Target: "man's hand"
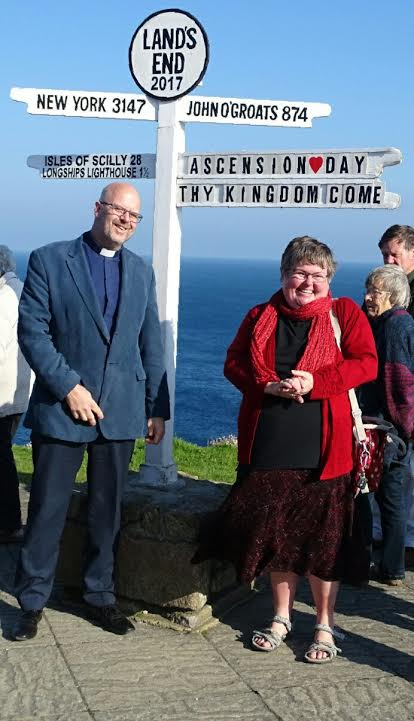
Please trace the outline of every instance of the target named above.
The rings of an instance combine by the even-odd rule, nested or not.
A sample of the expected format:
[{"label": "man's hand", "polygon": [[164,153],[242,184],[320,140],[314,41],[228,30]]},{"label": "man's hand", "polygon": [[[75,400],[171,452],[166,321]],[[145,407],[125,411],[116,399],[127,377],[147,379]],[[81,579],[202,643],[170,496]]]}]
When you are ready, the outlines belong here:
[{"label": "man's hand", "polygon": [[165,431],[165,422],[163,418],[159,417],[154,417],[148,419],[147,425],[148,429],[147,435],[144,441],[149,444],[158,444],[162,439],[164,435]]},{"label": "man's hand", "polygon": [[104,418],[104,414],[98,405],[94,400],[91,394],[86,388],[79,384],[77,384],[67,395],[65,399],[74,420],[79,420],[87,423],[91,426],[96,426],[97,420],[100,420]]}]

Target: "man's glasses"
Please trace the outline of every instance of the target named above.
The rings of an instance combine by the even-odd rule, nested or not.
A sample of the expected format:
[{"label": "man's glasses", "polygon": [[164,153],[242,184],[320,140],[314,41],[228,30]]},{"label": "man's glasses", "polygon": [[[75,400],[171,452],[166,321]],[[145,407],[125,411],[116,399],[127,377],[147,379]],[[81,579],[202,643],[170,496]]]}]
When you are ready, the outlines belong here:
[{"label": "man's glasses", "polygon": [[108,207],[111,208],[112,212],[119,217],[121,217],[124,215],[129,214],[129,218],[131,222],[135,223],[139,223],[144,218],[141,214],[134,211],[129,210],[119,205],[99,200],[99,203]]}]

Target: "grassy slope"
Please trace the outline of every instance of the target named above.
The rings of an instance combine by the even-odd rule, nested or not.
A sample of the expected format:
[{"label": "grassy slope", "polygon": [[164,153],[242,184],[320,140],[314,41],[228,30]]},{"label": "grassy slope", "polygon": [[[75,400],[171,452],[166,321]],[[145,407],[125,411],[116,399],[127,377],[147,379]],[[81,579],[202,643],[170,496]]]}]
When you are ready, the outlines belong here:
[{"label": "grassy slope", "polygon": [[[235,446],[225,445],[202,447],[188,443],[180,439],[174,439],[174,457],[178,470],[199,478],[229,483],[233,483],[235,479],[235,470],[237,462],[237,450]],[[31,449],[26,447],[14,446],[14,455],[19,476],[21,483],[29,483],[32,471]],[[144,443],[141,439],[136,442],[130,468],[137,471],[144,458]],[[86,477],[86,467],[85,459],[78,474],[78,480],[83,481]]]}]

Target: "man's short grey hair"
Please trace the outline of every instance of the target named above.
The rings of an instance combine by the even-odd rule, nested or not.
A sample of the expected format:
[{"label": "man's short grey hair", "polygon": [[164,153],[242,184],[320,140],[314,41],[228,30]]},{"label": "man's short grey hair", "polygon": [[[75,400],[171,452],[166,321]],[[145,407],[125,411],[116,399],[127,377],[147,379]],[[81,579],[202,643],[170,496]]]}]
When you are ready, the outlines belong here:
[{"label": "man's short grey hair", "polygon": [[387,229],[382,236],[378,244],[380,248],[387,243],[393,241],[397,241],[397,243],[402,245],[407,251],[414,250],[414,227],[407,225],[401,225],[395,224]]},{"label": "man's short grey hair", "polygon": [[7,272],[16,270],[16,266],[12,252],[8,247],[4,245],[0,245],[0,276],[4,275]]},{"label": "man's short grey hair", "polygon": [[375,286],[382,290],[387,291],[390,295],[390,302],[392,307],[397,306],[408,307],[411,299],[410,288],[406,274],[398,265],[385,265],[373,269],[369,274],[365,282],[366,288]]}]

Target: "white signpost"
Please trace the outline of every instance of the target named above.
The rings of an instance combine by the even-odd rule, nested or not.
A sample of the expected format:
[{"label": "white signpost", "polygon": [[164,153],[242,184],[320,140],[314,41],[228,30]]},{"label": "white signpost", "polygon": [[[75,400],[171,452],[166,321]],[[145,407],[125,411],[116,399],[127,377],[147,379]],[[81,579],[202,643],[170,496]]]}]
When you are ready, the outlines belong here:
[{"label": "white signpost", "polygon": [[155,154],[67,154],[65,155],[32,155],[27,158],[27,166],[39,169],[41,179],[105,179],[129,181],[135,179],[155,179]]},{"label": "white signpost", "polygon": [[157,284],[157,293],[172,411],[163,442],[158,446],[147,446],[146,461],[140,468],[140,482],[167,489],[180,485],[173,457],[174,412],[181,240],[181,210],[182,206],[372,208],[394,208],[399,206],[399,195],[386,192],[378,178],[384,166],[401,162],[401,152],[393,148],[339,150],[185,154],[185,122],[204,122],[310,128],[314,117],[328,117],[332,109],[328,104],[299,101],[243,99],[198,96],[184,97],[199,83],[207,68],[209,53],[206,33],[196,18],[181,10],[167,10],[152,14],[137,29],[130,44],[129,59],[132,76],[145,95],[118,93],[22,88],[11,88],[11,99],[27,103],[27,112],[37,114],[158,121],[156,161],[151,154],[106,154],[29,156],[28,165],[39,169],[42,178],[112,179],[155,178],[153,241],[153,263]]}]

